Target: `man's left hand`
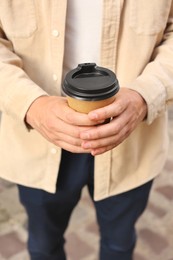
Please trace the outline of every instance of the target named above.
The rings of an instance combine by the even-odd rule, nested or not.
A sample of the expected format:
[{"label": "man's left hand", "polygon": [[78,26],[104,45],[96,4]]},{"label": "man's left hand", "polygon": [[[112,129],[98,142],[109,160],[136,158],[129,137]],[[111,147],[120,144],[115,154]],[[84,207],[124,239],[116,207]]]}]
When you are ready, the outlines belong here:
[{"label": "man's left hand", "polygon": [[[105,107],[92,111],[88,115],[89,119],[95,121],[95,122],[97,126],[91,128],[85,131],[81,132],[80,137],[83,141],[82,142],[82,148],[86,149],[90,149],[93,156],[103,153],[114,148],[125,140],[132,132],[138,125],[142,121],[143,121],[147,114],[147,105],[145,101],[141,95],[137,92],[133,90],[126,88],[121,88],[119,92],[116,95],[115,101],[111,104]],[[97,123],[107,119],[111,117],[111,121],[107,124],[97,125]]]}]

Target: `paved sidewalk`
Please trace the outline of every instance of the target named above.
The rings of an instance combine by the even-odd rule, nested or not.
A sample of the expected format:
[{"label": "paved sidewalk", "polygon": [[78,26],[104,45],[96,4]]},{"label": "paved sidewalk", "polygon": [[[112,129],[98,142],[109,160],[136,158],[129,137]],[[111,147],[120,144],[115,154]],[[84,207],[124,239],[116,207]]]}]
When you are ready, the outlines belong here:
[{"label": "paved sidewalk", "polygon": [[[147,209],[137,224],[138,237],[138,241],[135,252],[134,260],[173,260],[173,108],[171,108],[169,115],[169,130],[171,143],[166,164],[162,173],[156,180],[153,187]],[[19,203],[16,187],[15,185],[2,180],[0,180],[0,260],[27,260],[29,259],[26,248],[27,232],[27,226],[26,215],[22,207]],[[66,248],[69,256],[68,260],[98,260],[98,230],[95,218],[94,209],[85,188],[80,202],[74,211],[69,228],[66,234],[67,240],[67,244]]]}]

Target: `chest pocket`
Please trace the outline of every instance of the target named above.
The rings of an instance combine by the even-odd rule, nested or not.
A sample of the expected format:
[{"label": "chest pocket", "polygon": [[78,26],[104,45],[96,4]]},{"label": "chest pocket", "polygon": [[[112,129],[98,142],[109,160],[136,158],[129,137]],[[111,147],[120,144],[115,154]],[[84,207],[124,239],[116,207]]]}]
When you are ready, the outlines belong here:
[{"label": "chest pocket", "polygon": [[157,34],[165,29],[168,17],[171,4],[171,0],[138,0],[129,0],[130,6],[130,16],[129,20],[130,26],[137,34],[152,35],[153,35]]},{"label": "chest pocket", "polygon": [[4,30],[7,36],[14,38],[26,38],[31,37],[36,30],[37,29],[36,14],[35,4],[34,0],[0,0],[0,19]]}]

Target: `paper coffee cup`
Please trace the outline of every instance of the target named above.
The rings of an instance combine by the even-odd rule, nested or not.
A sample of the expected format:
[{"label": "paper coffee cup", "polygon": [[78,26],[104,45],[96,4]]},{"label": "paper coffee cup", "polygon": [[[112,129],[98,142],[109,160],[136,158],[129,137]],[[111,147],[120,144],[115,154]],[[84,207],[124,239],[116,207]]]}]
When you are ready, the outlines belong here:
[{"label": "paper coffee cup", "polygon": [[99,67],[94,63],[84,63],[78,65],[78,67],[68,73],[65,78],[62,88],[67,97],[68,103],[71,108],[79,112],[84,113],[88,113],[93,110],[106,106],[113,102],[115,99],[115,95],[119,89],[119,85],[115,73],[108,69],[107,68]]}]

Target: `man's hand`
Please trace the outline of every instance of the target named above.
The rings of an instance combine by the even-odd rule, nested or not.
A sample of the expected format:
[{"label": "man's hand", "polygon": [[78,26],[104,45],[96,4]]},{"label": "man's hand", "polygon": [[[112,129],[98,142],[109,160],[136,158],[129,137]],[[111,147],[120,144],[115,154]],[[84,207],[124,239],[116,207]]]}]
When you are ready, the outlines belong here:
[{"label": "man's hand", "polygon": [[98,109],[89,113],[88,115],[89,119],[96,122],[109,118],[113,119],[107,124],[98,125],[97,127],[82,131],[79,137],[83,140],[82,144],[82,148],[91,150],[91,155],[96,155],[101,154],[107,151],[112,149],[124,141],[138,125],[147,115],[147,106],[144,100],[140,94],[135,91],[125,88],[121,88],[119,92],[117,93],[115,101],[111,104],[103,108]]},{"label": "man's hand", "polygon": [[62,97],[51,96],[43,96],[36,99],[31,105],[27,112],[26,117],[26,121],[31,127],[35,129],[43,136],[49,141],[58,146],[62,148],[71,152],[78,153],[87,153],[92,151],[81,146],[82,141],[80,138],[80,132],[88,129],[96,123],[89,119],[87,115],[80,113],[74,111],[68,106],[66,98]]}]

